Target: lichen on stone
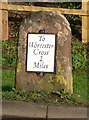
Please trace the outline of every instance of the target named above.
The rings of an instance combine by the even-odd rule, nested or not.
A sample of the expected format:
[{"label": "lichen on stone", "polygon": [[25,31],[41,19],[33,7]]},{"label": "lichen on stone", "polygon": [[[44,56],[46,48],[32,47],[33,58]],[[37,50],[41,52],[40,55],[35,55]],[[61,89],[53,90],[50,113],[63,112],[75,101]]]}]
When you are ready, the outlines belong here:
[{"label": "lichen on stone", "polygon": [[19,62],[17,66],[17,73],[23,70],[21,68],[21,63]]},{"label": "lichen on stone", "polygon": [[65,85],[66,86],[67,85],[67,81],[66,80],[64,77],[64,71],[61,66],[61,63],[58,61],[57,63],[58,71],[56,75],[57,83],[59,80],[60,83]]},{"label": "lichen on stone", "polygon": [[71,76],[69,84],[70,86],[69,87],[70,89],[70,93],[73,94],[73,77],[71,72]]}]

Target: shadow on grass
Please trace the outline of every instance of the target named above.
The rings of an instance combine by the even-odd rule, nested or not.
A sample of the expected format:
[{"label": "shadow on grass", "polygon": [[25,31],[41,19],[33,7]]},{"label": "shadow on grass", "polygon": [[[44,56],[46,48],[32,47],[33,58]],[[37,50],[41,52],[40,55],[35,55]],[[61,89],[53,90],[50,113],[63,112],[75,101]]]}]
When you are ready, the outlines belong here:
[{"label": "shadow on grass", "polygon": [[12,87],[10,86],[2,86],[2,91],[4,92],[13,90],[12,89]]}]

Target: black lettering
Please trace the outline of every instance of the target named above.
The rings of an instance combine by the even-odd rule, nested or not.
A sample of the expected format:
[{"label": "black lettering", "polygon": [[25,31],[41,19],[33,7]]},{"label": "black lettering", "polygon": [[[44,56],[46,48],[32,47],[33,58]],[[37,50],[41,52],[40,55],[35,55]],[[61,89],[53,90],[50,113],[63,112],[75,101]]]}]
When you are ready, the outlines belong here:
[{"label": "black lettering", "polygon": [[42,41],[42,36],[38,36],[40,37],[39,41]]},{"label": "black lettering", "polygon": [[47,69],[48,67],[49,66],[43,63],[45,62],[34,62],[33,68],[43,68]]},{"label": "black lettering", "polygon": [[34,49],[33,53],[36,55],[38,55],[39,49]]},{"label": "black lettering", "polygon": [[33,47],[33,42],[29,42],[29,47]]},{"label": "black lettering", "polygon": [[39,68],[39,61],[38,63],[34,62],[34,64],[33,68]]},{"label": "black lettering", "polygon": [[40,61],[42,62],[43,61],[42,58],[44,57],[40,56]]},{"label": "black lettering", "polygon": [[39,41],[45,41],[45,38],[41,36],[38,37],[40,37]]}]

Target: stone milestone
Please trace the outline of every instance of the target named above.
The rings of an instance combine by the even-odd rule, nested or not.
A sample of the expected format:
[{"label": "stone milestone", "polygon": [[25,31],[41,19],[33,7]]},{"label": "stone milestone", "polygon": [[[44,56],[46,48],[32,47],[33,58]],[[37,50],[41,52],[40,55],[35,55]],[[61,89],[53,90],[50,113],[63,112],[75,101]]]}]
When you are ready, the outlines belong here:
[{"label": "stone milestone", "polygon": [[[70,26],[68,22],[64,16],[60,14],[56,13],[48,12],[32,12],[23,20],[22,21],[20,27],[19,37],[18,46],[18,56],[16,74],[16,89],[19,90],[33,91],[35,90],[39,92],[44,91],[59,91],[63,89],[66,89],[68,93],[73,93],[73,88],[72,73],[72,69],[71,50],[71,31]],[[52,44],[54,40],[51,39],[47,37],[47,39],[41,37],[43,37],[44,36],[40,36],[38,41],[37,39],[37,42],[36,39],[31,39],[33,40],[29,42],[29,47],[27,43],[27,37],[28,33],[32,33],[31,34],[35,33],[39,33],[40,30],[44,30],[43,29],[45,30],[46,34],[52,34],[56,35],[56,43],[54,44]],[[34,65],[32,69],[36,68],[39,72],[39,69],[44,72],[44,73],[43,74],[42,76],[38,75],[38,74],[36,71],[30,72],[27,71],[27,54],[28,46],[29,48],[29,59],[28,64],[30,65],[28,68],[28,69],[31,67],[32,63],[29,63],[34,61],[34,57],[35,56],[31,57],[31,54],[36,55]],[[45,72],[44,71],[45,68],[45,71],[50,67],[50,68],[49,71],[52,69],[51,66],[52,66],[55,61],[55,71],[53,71],[52,73],[48,72]],[[54,52],[55,56],[55,58],[51,57],[54,50],[57,52]],[[37,61],[38,55],[40,59],[40,62]],[[44,61],[48,61],[50,62],[46,64]],[[38,43],[39,40],[42,42],[40,42]],[[52,65],[49,64],[51,64],[52,61]]]}]

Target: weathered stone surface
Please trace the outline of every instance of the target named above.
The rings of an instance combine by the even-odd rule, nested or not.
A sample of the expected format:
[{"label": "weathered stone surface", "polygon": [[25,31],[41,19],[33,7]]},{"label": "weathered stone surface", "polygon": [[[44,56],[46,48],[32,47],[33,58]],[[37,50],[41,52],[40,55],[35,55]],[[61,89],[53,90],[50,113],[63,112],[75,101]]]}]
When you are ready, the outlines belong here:
[{"label": "weathered stone surface", "polygon": [[[60,14],[48,12],[31,12],[31,14],[25,19],[21,22],[20,29],[19,37],[18,50],[18,60],[17,65],[16,84],[16,89],[21,90],[19,89],[23,89],[27,91],[31,91],[35,90],[40,91],[46,91],[44,90],[54,91],[63,89],[67,89],[67,92],[73,93],[72,82],[72,71],[71,52],[71,30],[68,22],[65,17]],[[45,29],[46,31],[46,33],[50,33],[57,34],[57,38],[56,55],[56,72],[55,74],[49,73],[45,73],[43,77],[38,77],[36,73],[26,72],[26,54],[27,38],[27,34],[28,32],[33,33],[38,33],[40,29]]]}]

